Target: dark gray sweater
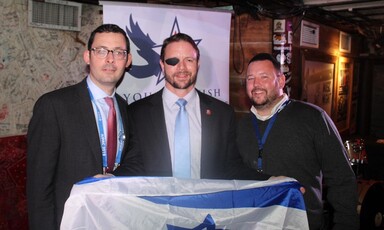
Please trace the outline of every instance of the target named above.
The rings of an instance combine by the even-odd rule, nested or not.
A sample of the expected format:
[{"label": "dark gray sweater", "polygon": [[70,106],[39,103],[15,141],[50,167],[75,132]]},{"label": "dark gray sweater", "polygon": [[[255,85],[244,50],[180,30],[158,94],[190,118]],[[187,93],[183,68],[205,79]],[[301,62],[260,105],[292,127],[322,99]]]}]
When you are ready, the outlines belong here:
[{"label": "dark gray sweater", "polygon": [[[328,115],[320,108],[311,104],[292,100],[277,116],[277,118],[270,131],[263,149],[263,172],[272,175],[278,176],[282,175],[297,179],[306,189],[304,196],[309,221],[310,229],[320,229],[324,225],[323,216],[322,189],[323,181],[327,188],[327,199],[334,209],[334,229],[358,229],[358,219],[356,210],[358,197],[356,178],[347,159],[346,152],[338,132]],[[258,145],[256,133],[252,121],[254,114],[248,113],[239,121],[237,131],[237,141],[240,152],[245,162],[249,167],[257,168]],[[263,121],[257,120],[261,135],[263,135],[269,121]]]}]

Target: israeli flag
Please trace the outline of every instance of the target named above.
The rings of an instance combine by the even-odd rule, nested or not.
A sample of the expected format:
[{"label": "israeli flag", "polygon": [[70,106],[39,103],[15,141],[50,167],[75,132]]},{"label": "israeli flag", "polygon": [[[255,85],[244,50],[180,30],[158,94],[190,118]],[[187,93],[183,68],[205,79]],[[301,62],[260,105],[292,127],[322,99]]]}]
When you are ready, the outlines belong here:
[{"label": "israeli flag", "polygon": [[61,229],[160,229],[173,230],[196,229],[260,229],[264,230],[273,229],[309,229],[303,197],[299,190],[300,184],[295,180],[288,178],[281,180],[255,181],[225,180],[207,180],[148,177],[114,177],[106,179],[94,179],[86,180],[74,185],[69,198],[66,203],[61,225]]}]

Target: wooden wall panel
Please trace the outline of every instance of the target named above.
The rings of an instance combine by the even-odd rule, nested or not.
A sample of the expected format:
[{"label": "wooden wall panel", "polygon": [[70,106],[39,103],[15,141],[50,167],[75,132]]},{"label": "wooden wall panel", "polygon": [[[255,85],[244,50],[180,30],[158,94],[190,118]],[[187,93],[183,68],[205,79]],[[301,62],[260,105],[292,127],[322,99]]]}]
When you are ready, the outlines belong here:
[{"label": "wooden wall panel", "polygon": [[[232,21],[231,32],[232,36],[236,31],[236,35],[241,34],[242,42],[270,42],[272,34],[271,35],[272,27],[272,19],[267,18],[263,18],[259,20],[255,20],[250,16],[246,14],[241,15],[236,15],[232,17]],[[239,30],[240,27],[240,32]],[[238,42],[237,38],[236,39]]]},{"label": "wooden wall panel", "polygon": [[[272,53],[272,35],[273,19],[265,18],[257,20],[248,15],[234,15],[232,19],[230,55],[230,103],[235,109],[238,116],[240,116],[245,112],[249,112],[250,104],[245,90],[244,81],[248,61],[256,54],[262,52]],[[291,18],[293,30],[292,59],[292,73],[291,78],[288,84],[291,90],[290,97],[294,99],[301,99],[302,89],[302,72],[304,60],[310,60],[335,63],[334,83],[338,82],[338,62],[344,57],[349,58],[352,62],[362,53],[361,48],[361,37],[357,35],[352,35],[351,52],[347,53],[339,51],[340,34],[339,30],[329,26],[320,23],[305,19],[307,21],[319,25],[319,48],[313,48],[300,46],[301,26],[301,16],[295,18]],[[335,88],[334,93],[337,92]]]},{"label": "wooden wall panel", "polygon": [[247,65],[250,59],[256,54],[262,52],[272,53],[272,19],[266,18],[256,20],[248,15],[244,14],[242,15],[236,15],[232,18],[232,22],[230,48],[230,103],[235,109],[237,113],[248,111],[250,106],[244,87],[243,82],[246,72]]}]

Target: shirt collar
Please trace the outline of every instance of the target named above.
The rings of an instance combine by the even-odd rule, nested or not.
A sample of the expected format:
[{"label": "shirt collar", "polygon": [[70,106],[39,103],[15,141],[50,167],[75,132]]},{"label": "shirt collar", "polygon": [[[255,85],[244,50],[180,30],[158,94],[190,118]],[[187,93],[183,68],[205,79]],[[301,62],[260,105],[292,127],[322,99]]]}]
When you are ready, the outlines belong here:
[{"label": "shirt collar", "polygon": [[114,91],[111,96],[110,96],[107,94],[95,84],[94,83],[90,78],[88,75],[86,80],[88,87],[92,94],[94,98],[94,100],[97,100],[102,99],[106,97],[111,97],[113,98],[115,96],[116,90],[115,88]]},{"label": "shirt collar", "polygon": [[271,113],[271,114],[264,116],[258,114],[257,110],[253,105],[250,110],[256,116],[258,120],[260,120],[264,121],[269,119],[277,112],[284,102],[285,102],[290,99],[289,98],[288,95],[284,93],[283,96],[283,98],[272,108]]},{"label": "shirt collar", "polygon": [[[181,97],[179,97],[173,93],[168,89],[165,87],[164,86],[163,95],[164,102],[168,108],[172,108],[175,104],[176,106],[175,102]],[[197,91],[194,89],[182,98],[184,99],[188,102],[186,106],[191,105],[196,100],[197,96]]]}]

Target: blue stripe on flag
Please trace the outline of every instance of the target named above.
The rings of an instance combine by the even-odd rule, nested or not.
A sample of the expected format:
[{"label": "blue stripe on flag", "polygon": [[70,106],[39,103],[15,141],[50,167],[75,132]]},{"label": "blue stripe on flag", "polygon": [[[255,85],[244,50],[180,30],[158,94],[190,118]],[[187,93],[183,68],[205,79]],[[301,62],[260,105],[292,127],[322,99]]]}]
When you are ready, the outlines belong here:
[{"label": "blue stripe on flag", "polygon": [[79,185],[91,183],[103,180],[106,180],[112,178],[110,177],[97,178],[93,177],[88,177],[84,179],[83,180],[76,183],[76,185]]},{"label": "blue stripe on flag", "polygon": [[277,185],[248,189],[226,191],[192,195],[170,196],[139,196],[139,197],[157,204],[168,204],[181,207],[208,209],[228,209],[233,208],[260,207],[267,207],[277,205],[305,210],[305,207],[302,195],[299,189],[300,188],[300,184],[296,182],[285,182]]}]

